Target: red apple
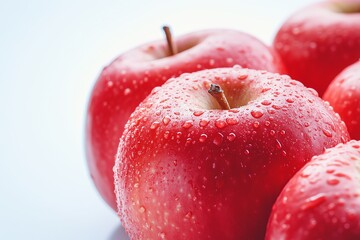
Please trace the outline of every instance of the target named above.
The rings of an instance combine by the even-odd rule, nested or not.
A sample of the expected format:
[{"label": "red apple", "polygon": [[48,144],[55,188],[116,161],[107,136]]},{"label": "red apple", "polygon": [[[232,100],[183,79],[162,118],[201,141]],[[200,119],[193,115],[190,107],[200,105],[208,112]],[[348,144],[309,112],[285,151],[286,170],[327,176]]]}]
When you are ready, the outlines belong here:
[{"label": "red apple", "polygon": [[[115,168],[115,184],[120,218],[131,239],[263,239],[267,221],[276,198],[287,181],[314,155],[322,153],[324,149],[349,140],[345,125],[324,101],[320,99],[314,90],[305,88],[300,82],[292,80],[287,76],[260,71],[235,67],[206,70],[190,74],[185,74],[168,81],[161,87],[157,87],[138,107],[130,117],[120,142]],[[212,83],[211,93],[224,94],[219,96],[221,105],[207,92]],[[223,110],[226,106],[224,98],[228,99],[230,110]],[[219,91],[218,85],[222,86],[223,92]]]},{"label": "red apple", "polygon": [[281,239],[304,240],[322,239],[331,240],[360,239],[360,142],[353,140],[345,144],[340,144],[332,149],[328,149],[324,154],[315,157],[298,172],[289,182],[284,189],[274,205],[267,229],[266,239]]},{"label": "red apple", "polygon": [[323,97],[324,100],[328,101],[335,111],[340,115],[342,119],[345,123],[349,132],[351,138],[354,139],[360,140],[360,60],[354,64],[348,67],[344,70],[335,78],[326,91]]},{"label": "red apple", "polygon": [[274,72],[283,72],[282,65],[272,50],[253,37],[241,32],[229,30],[207,30],[188,34],[175,39],[174,43],[177,47],[179,53],[173,56],[169,55],[166,41],[157,41],[143,45],[121,55],[107,67],[105,67],[95,85],[92,92],[88,109],[86,128],[86,146],[87,160],[91,175],[99,192],[109,205],[116,211],[116,203],[114,191],[114,182],[112,169],[114,165],[116,152],[126,121],[138,104],[150,93],[153,88],[162,84],[169,78],[185,72],[191,72],[210,68],[232,66],[236,64],[246,67],[257,69],[263,69]]},{"label": "red apple", "polygon": [[319,3],[309,6],[299,11],[289,18],[283,25],[278,32],[274,40],[274,46],[280,55],[291,77],[302,82],[307,86],[316,89],[321,96],[335,76],[346,67],[359,59],[360,55],[360,0],[334,1],[335,0]]}]

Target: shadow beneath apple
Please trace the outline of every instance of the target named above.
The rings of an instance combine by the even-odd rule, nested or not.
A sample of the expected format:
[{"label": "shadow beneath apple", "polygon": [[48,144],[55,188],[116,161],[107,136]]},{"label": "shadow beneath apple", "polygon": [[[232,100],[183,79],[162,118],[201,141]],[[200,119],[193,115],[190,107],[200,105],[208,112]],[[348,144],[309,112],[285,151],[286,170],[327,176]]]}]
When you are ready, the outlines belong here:
[{"label": "shadow beneath apple", "polygon": [[109,240],[130,240],[130,239],[127,234],[124,228],[120,225],[113,231],[113,232],[108,239]]}]

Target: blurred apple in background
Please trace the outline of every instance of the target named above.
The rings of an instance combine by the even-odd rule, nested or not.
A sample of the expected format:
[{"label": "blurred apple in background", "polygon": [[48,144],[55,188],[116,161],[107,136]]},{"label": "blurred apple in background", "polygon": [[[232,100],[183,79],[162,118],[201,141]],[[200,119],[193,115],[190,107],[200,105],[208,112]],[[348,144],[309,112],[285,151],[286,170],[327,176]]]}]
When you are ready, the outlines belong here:
[{"label": "blurred apple in background", "polygon": [[293,14],[282,26],[275,37],[273,45],[280,55],[291,77],[302,82],[308,87],[314,88],[322,96],[327,87],[337,74],[349,65],[357,61],[360,56],[360,0],[332,0],[311,5]]},{"label": "blurred apple in background", "polygon": [[324,154],[315,157],[291,179],[284,189],[274,205],[267,229],[266,239],[270,240],[277,239],[310,240],[317,239],[336,240],[340,239],[345,240],[360,239],[360,142],[353,140],[345,144],[340,144],[332,149],[328,149]]},{"label": "blurred apple in background", "polygon": [[298,81],[291,80],[288,76],[254,70],[235,68],[223,68],[201,71],[171,79],[160,87],[155,88],[149,96],[141,103],[130,117],[120,142],[115,168],[115,184],[120,218],[131,239],[263,239],[268,218],[273,204],[286,183],[312,156],[322,153],[325,149],[350,140],[345,125],[324,101],[320,99],[314,90],[306,88]]},{"label": "blurred apple in background", "polygon": [[[272,72],[284,72],[283,65],[271,49],[255,38],[245,33],[231,30],[208,30],[191,33],[177,38],[171,41],[171,36],[168,45],[164,39],[146,44],[122,54],[103,70],[93,89],[88,108],[86,128],[86,146],[87,160],[91,175],[99,192],[109,205],[116,211],[116,204],[114,190],[113,168],[115,160],[116,151],[126,122],[133,111],[138,105],[150,92],[153,88],[162,84],[171,77],[178,76],[182,73],[197,71],[203,69],[232,66],[238,64],[244,67],[266,70]],[[171,51],[175,51],[179,51],[172,56]]]},{"label": "blurred apple in background", "polygon": [[347,126],[350,135],[352,139],[360,140],[360,60],[354,64],[350,66],[345,69],[335,78],[326,91],[323,97],[324,100],[328,101],[337,113],[339,113],[342,119]]}]

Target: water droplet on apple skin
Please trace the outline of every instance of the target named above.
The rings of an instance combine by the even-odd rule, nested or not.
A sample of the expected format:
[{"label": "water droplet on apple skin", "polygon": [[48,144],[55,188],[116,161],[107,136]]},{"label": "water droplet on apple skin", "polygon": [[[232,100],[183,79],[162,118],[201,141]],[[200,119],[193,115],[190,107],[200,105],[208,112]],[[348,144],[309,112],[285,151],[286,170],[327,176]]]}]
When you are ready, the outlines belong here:
[{"label": "water droplet on apple skin", "polygon": [[199,142],[201,142],[202,143],[206,141],[208,137],[206,134],[201,134],[199,138]]},{"label": "water droplet on apple skin", "polygon": [[232,132],[230,133],[229,133],[227,137],[228,141],[232,142],[233,141],[235,140],[236,136],[236,134]]},{"label": "water droplet on apple skin", "polygon": [[183,128],[188,129],[192,127],[193,125],[193,121],[191,120],[189,120],[185,122],[184,123],[182,126]]},{"label": "water droplet on apple skin", "polygon": [[257,119],[262,117],[263,116],[263,112],[260,110],[252,110],[251,113],[252,117],[256,118]]},{"label": "water droplet on apple skin", "polygon": [[218,146],[219,146],[221,145],[223,141],[223,136],[224,138],[223,134],[219,133],[217,133],[214,138],[213,141],[214,144]]},{"label": "water droplet on apple skin", "polygon": [[215,126],[220,129],[221,129],[227,126],[227,124],[224,120],[218,119],[216,120],[215,121]]}]

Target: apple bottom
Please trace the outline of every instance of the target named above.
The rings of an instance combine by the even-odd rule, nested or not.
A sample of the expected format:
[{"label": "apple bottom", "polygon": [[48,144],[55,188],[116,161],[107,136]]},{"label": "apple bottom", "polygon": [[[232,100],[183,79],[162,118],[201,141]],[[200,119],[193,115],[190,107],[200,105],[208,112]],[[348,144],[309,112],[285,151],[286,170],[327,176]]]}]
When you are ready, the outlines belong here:
[{"label": "apple bottom", "polygon": [[[217,148],[207,153],[212,156],[217,156],[210,159],[205,157],[194,157],[193,153],[199,150],[194,146],[178,152],[174,151],[157,157],[158,161],[148,161],[145,157],[141,163],[137,163],[136,171],[130,168],[126,169],[127,173],[127,188],[124,205],[129,206],[125,211],[125,215],[133,216],[130,225],[137,227],[130,232],[146,232],[149,239],[158,239],[161,234],[158,229],[166,229],[166,239],[194,239],[247,239],[246,236],[250,236],[254,239],[261,239],[264,235],[264,231],[258,231],[259,226],[265,226],[275,197],[268,197],[275,192],[280,192],[284,178],[289,177],[290,173],[269,177],[269,173],[266,167],[258,166],[251,160],[252,154],[248,155],[247,159],[229,150],[219,155]],[[272,166],[275,172],[281,172],[281,166]],[[143,239],[139,236],[132,236],[133,239]],[[245,167],[244,163],[250,165]]]}]

